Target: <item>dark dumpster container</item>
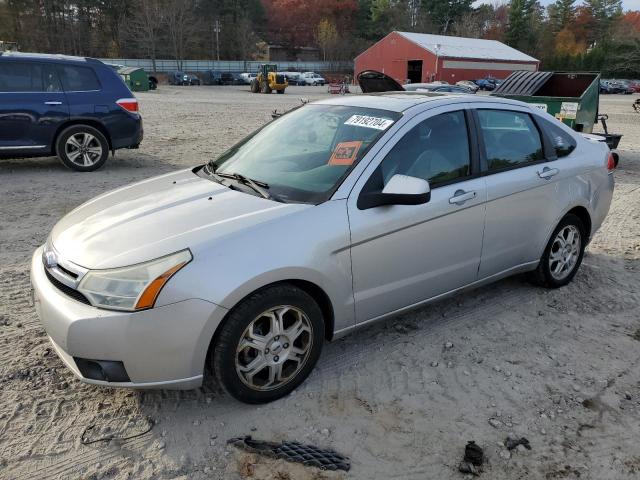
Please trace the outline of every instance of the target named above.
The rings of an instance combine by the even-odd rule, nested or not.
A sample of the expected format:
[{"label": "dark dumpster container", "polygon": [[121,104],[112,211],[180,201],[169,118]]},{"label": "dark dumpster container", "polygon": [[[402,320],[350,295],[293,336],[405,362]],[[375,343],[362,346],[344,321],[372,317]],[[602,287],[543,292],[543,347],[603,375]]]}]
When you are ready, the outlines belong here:
[{"label": "dark dumpster container", "polygon": [[142,68],[134,67],[123,67],[118,70],[118,74],[122,77],[127,86],[133,91],[149,91],[149,78],[146,72]]},{"label": "dark dumpster container", "polygon": [[599,90],[600,73],[543,72],[516,71],[491,93],[491,95],[515,99],[529,103],[547,112],[579,132],[591,133],[594,125],[598,118]]}]

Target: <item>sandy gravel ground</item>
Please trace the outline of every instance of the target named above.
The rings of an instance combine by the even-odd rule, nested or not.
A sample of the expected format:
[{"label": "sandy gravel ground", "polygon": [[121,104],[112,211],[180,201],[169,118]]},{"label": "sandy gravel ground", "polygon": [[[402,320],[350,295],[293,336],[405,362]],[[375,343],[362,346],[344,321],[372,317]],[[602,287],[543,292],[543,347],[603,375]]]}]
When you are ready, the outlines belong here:
[{"label": "sandy gravel ground", "polygon": [[[317,98],[325,95],[322,88],[290,87],[285,95],[258,96],[234,87],[162,87],[157,91],[138,95],[145,122],[145,140],[140,151],[122,151],[101,170],[91,174],[70,173],[56,159],[0,160],[0,479],[207,479],[211,478],[292,479],[458,479],[457,466],[467,439],[482,445],[489,459],[481,479],[640,479],[640,116],[631,110],[633,96],[608,96],[601,99],[601,111],[610,113],[610,129],[624,134],[615,195],[609,216],[588,249],[581,270],[571,285],[553,292],[534,287],[519,276],[378,325],[328,345],[315,371],[302,387],[285,399],[260,407],[240,404],[223,394],[216,385],[190,392],[109,390],[86,385],[76,381],[52,351],[29,300],[28,262],[31,254],[61,216],[85,200],[114,187],[175,169],[203,163],[269,119],[270,110],[297,106],[299,97]],[[227,438],[247,434],[261,439],[301,441],[332,448],[352,458],[352,470],[347,474],[332,474],[227,449]],[[533,450],[508,452],[501,443],[509,433],[529,438]]]}]

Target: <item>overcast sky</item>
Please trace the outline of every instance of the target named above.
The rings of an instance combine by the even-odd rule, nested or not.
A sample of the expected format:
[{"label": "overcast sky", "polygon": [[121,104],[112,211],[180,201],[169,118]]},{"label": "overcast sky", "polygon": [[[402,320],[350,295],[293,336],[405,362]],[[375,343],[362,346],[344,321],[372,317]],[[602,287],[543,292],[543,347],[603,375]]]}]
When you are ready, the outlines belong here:
[{"label": "overcast sky", "polygon": [[[622,0],[623,10],[627,11],[628,10],[640,10],[640,0]],[[494,4],[507,3],[507,1],[495,0],[477,0],[473,5],[483,4],[481,3]],[[540,0],[541,4],[546,6],[555,1],[553,0]]]}]

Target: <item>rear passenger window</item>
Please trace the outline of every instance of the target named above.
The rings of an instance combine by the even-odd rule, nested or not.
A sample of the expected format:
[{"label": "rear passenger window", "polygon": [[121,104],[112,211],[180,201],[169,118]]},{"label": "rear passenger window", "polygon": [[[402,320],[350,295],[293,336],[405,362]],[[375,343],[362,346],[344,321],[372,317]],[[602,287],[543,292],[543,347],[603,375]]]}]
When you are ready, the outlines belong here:
[{"label": "rear passenger window", "polygon": [[494,171],[516,167],[523,164],[539,161],[544,159],[542,143],[539,131],[528,114],[514,111],[492,110],[479,109],[477,112],[489,170]]},{"label": "rear passenger window", "polygon": [[62,78],[62,82],[65,91],[86,91],[99,90],[100,86],[99,82],[92,68],[72,65],[62,65],[60,68]]},{"label": "rear passenger window", "polygon": [[410,130],[392,149],[387,155],[380,166],[382,174],[384,186],[394,174],[403,174],[424,179],[434,186],[455,181],[470,175],[470,153],[467,126],[463,110],[442,114],[429,118],[420,123]]},{"label": "rear passenger window", "polygon": [[543,122],[544,128],[548,133],[557,156],[559,158],[569,155],[577,146],[575,139],[558,125],[556,125],[552,122],[544,120]]}]

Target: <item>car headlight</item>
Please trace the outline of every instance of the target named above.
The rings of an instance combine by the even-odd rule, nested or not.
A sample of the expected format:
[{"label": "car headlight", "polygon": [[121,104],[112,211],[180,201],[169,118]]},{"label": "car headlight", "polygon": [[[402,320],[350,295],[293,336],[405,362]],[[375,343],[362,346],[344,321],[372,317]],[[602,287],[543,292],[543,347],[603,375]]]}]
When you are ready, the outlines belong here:
[{"label": "car headlight", "polygon": [[153,307],[161,290],[172,276],[193,259],[189,250],[184,250],[179,252],[147,262],[127,267],[105,270],[97,270],[89,271],[83,278],[78,287],[79,291],[85,295],[94,306],[110,309],[133,311],[145,309]]}]

